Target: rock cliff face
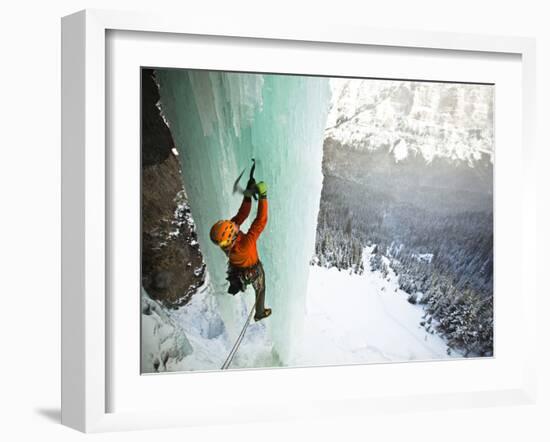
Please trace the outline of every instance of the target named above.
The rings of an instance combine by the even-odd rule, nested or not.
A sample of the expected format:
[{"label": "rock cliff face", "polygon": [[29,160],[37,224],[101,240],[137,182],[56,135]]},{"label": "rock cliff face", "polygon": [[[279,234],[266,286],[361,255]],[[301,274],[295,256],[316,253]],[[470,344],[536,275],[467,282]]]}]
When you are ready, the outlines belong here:
[{"label": "rock cliff face", "polygon": [[392,152],[383,147],[375,150],[358,150],[329,137],[324,140],[323,175],[341,179],[378,194],[388,202],[413,204],[433,211],[449,213],[468,211],[483,211],[492,210],[493,182],[493,167],[489,154],[481,153],[473,168],[467,161],[436,156],[429,164],[420,153],[412,154],[399,162],[395,161]]},{"label": "rock cliff face", "polygon": [[395,162],[401,162],[411,156],[422,158],[429,163],[437,159],[465,162],[473,168],[480,160],[485,161],[484,154],[493,163],[494,143],[494,87],[489,85],[383,80],[365,80],[331,79],[333,101],[327,124],[326,135],[351,149],[359,151],[389,150]]},{"label": "rock cliff face", "polygon": [[151,297],[169,307],[176,307],[186,304],[195,292],[205,281],[205,267],[200,249],[196,237],[194,222],[187,201],[181,178],[179,161],[173,150],[174,144],[170,130],[163,119],[157,106],[159,98],[158,88],[154,78],[154,70],[142,69],[142,99],[141,103],[142,145],[141,195],[142,243],[142,285]]}]

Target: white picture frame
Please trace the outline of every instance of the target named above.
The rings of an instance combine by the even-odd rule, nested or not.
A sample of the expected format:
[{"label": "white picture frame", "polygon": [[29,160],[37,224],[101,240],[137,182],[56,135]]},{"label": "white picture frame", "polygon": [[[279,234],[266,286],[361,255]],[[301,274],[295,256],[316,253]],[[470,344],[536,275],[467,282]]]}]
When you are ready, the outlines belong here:
[{"label": "white picture frame", "polygon": [[[223,39],[258,39],[290,43],[337,44],[343,49],[348,45],[377,47],[381,51],[392,48],[468,52],[480,57],[486,54],[510,54],[521,58],[521,120],[516,122],[521,132],[521,172],[508,170],[502,173],[518,173],[522,183],[518,201],[521,205],[521,229],[517,232],[521,255],[520,306],[524,315],[536,316],[536,288],[527,257],[536,255],[534,152],[535,148],[535,41],[528,38],[382,30],[336,26],[254,23],[214,22],[207,18],[193,17],[187,21],[177,17],[94,10],[86,10],[63,18],[62,25],[62,393],[62,424],[86,432],[254,421],[314,416],[357,415],[382,410],[390,412],[414,409],[427,409],[531,403],[535,400],[535,323],[525,324],[521,331],[525,347],[519,357],[517,377],[501,387],[463,389],[459,392],[436,388],[425,395],[411,392],[370,395],[360,391],[354,396],[335,390],[323,397],[298,396],[261,405],[250,398],[230,401],[231,406],[209,414],[207,405],[195,407],[194,414],[182,409],[171,411],[139,408],[131,411],[113,411],[109,405],[109,393],[113,387],[109,373],[111,354],[108,336],[112,318],[107,293],[109,286],[109,220],[111,209],[109,162],[106,125],[109,115],[107,104],[109,89],[106,67],[109,62],[106,38],[109,32],[151,32],[175,36],[216,36]],[[221,388],[224,383],[259,381],[271,375],[269,370],[225,374],[192,375],[195,383],[212,382]],[[278,371],[277,376],[286,382],[303,383],[309,377],[306,369]],[[344,373],[348,376],[362,368],[322,368],[325,379],[334,379]],[[177,379],[173,376],[163,376],[164,387]],[[388,364],[371,370],[394,370]]]}]

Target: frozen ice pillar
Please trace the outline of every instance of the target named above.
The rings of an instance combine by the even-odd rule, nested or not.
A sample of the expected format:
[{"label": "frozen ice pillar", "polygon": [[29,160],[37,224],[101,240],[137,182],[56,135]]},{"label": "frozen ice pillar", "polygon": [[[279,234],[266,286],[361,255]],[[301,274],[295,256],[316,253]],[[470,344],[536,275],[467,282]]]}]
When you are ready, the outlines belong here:
[{"label": "frozen ice pillar", "polygon": [[[245,185],[253,157],[257,160],[255,178],[268,184],[269,222],[258,243],[259,254],[266,272],[266,305],[273,308],[273,314],[266,322],[276,354],[284,365],[292,353],[292,345],[301,333],[310,260],[313,254],[317,219],[322,182],[323,137],[330,100],[329,82],[328,78],[281,75],[268,75],[181,70],[157,70],[162,110],[171,129],[181,161],[182,175],[197,228],[200,242],[215,293],[216,302],[230,334],[236,334],[242,325],[242,310],[237,298],[227,294],[225,276],[227,257],[209,241],[209,229],[215,221],[232,217],[241,203],[242,195],[232,193],[233,183],[244,167],[248,167],[241,184]],[[249,218],[254,219],[256,208],[255,204]]]}]

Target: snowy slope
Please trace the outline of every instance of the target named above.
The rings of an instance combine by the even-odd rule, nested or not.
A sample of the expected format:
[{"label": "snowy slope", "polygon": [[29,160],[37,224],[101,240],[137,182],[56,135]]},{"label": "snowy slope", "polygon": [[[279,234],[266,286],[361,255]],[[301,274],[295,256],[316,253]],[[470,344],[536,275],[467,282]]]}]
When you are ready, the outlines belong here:
[{"label": "snowy slope", "polygon": [[366,248],[364,254],[365,272],[361,275],[315,266],[311,266],[307,299],[307,310],[303,340],[297,351],[292,365],[304,366],[313,365],[335,365],[359,363],[392,362],[443,359],[460,356],[453,352],[447,355],[447,345],[442,337],[429,333],[420,325],[424,312],[421,306],[410,304],[407,300],[408,295],[398,288],[397,277],[391,268],[385,280],[379,271],[371,272],[368,264],[372,248]]}]

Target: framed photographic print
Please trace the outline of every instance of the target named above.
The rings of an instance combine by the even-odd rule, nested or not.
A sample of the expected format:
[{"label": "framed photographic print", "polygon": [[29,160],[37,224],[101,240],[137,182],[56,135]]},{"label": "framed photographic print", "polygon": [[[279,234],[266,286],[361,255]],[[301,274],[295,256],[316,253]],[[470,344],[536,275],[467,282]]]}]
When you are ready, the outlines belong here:
[{"label": "framed photographic print", "polygon": [[533,178],[529,173],[533,152],[534,43],[531,39],[342,28],[330,29],[208,25],[206,21],[180,22],[171,18],[86,10],[63,19],[63,423],[83,431],[255,421],[276,418],[361,414],[374,410],[476,406],[531,402],[534,385],[532,343],[535,325],[522,319],[533,312],[536,293],[528,258],[534,247]]},{"label": "framed photographic print", "polygon": [[141,72],[142,140],[142,372],[329,365],[493,356],[493,230],[494,84],[483,84],[348,78],[181,69],[143,68]]}]

